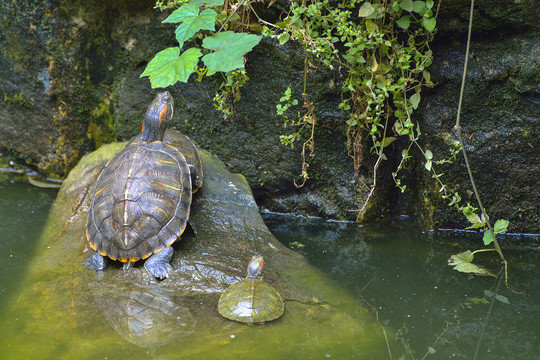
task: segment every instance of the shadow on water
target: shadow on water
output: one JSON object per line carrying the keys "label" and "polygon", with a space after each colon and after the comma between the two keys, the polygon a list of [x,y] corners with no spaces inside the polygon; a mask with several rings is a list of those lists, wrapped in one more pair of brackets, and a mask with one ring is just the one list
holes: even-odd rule
{"label": "shadow on water", "polygon": [[0,227],[1,231],[0,242],[0,263],[3,269],[0,273],[0,309],[5,309],[18,289],[19,285],[34,254],[34,246],[46,221],[51,204],[56,196],[57,190],[51,189],[41,189],[33,186],[22,180],[14,179],[0,182]]}
{"label": "shadow on water", "polygon": [[[460,358],[473,359],[478,346],[478,359],[540,359],[540,307],[539,302],[540,280],[537,275],[540,268],[539,236],[506,236],[501,239],[509,265],[510,286],[523,294],[516,294],[501,284],[490,312],[490,304],[498,281],[491,277],[475,277],[452,270],[446,260],[452,255],[463,251],[482,248],[482,235],[467,232],[443,231],[422,233],[402,222],[399,228],[363,228],[353,224],[324,222],[319,220],[263,214],[264,219],[271,232],[284,244],[305,255],[309,262],[331,277],[336,284],[350,292],[359,302],[375,311],[379,321],[396,331],[398,341],[407,353],[407,359],[449,359]],[[497,273],[501,267],[493,252],[476,255],[475,262]]]}

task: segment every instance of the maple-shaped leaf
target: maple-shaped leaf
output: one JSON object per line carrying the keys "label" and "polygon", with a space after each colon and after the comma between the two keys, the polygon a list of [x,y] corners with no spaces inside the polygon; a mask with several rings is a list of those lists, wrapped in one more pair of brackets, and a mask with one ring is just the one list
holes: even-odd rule
{"label": "maple-shaped leaf", "polygon": [[149,62],[145,70],[139,77],[149,76],[152,88],[161,87],[166,87],[172,85],[178,81],[187,82],[189,76],[193,73],[202,54],[200,50],[196,48],[191,48],[185,51],[179,56],[180,49],[177,47],[172,47],[161,51]]}
{"label": "maple-shaped leaf", "polygon": [[465,273],[473,273],[477,275],[486,276],[491,276],[496,277],[495,275],[484,268],[472,263],[474,256],[470,250],[457,254],[453,255],[448,260],[448,265],[453,266],[455,270]]}
{"label": "maple-shaped leaf", "polygon": [[244,55],[260,42],[261,36],[251,34],[237,33],[230,31],[226,31],[207,37],[203,41],[202,46],[209,50],[213,50],[213,52],[204,56],[202,60],[208,69],[209,73],[214,73],[219,71],[223,72],[227,72],[244,67]]}
{"label": "maple-shaped leaf", "polygon": [[162,23],[180,23],[180,24],[175,31],[176,38],[179,44],[179,47],[182,48],[184,42],[188,40],[196,33],[200,30],[208,30],[215,31],[215,24],[217,13],[212,9],[206,9],[200,12],[198,7],[188,3],[171,13]]}

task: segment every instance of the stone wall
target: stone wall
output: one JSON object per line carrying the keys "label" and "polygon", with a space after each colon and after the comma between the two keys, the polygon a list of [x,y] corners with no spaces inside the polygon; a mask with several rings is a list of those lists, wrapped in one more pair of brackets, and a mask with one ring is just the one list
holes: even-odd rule
{"label": "stone wall", "polygon": [[[128,139],[139,131],[144,112],[155,94],[146,78],[138,78],[154,54],[166,47],[175,45],[173,25],[160,23],[166,15],[152,9],[154,1],[122,1],[113,3],[102,1],[0,1],[0,96],[0,156],[37,169],[49,176],[64,177],[83,154],[111,141]],[[340,101],[339,74],[321,70],[309,75],[308,92],[315,106],[318,123],[314,157],[310,159],[310,179],[304,188],[296,189],[292,181],[301,173],[300,147],[289,149],[280,144],[279,135],[284,133],[283,120],[275,115],[275,106],[288,86],[301,103],[304,53],[293,42],[282,46],[270,40],[263,40],[247,57],[246,70],[251,80],[241,89],[241,99],[234,107],[234,115],[226,119],[212,106],[212,98],[221,81],[217,75],[200,83],[177,84],[170,90],[176,100],[174,126],[194,139],[199,145],[220,157],[231,170],[245,175],[260,206],[275,211],[354,220],[363,198],[356,193],[357,184],[346,148],[345,128],[337,105]],[[469,139],[467,145],[481,194],[492,217],[510,219],[512,232],[540,232],[539,221],[538,149],[539,107],[538,7],[535,2],[479,1],[477,7],[462,125]],[[443,2],[438,17],[438,33],[433,44],[434,59],[432,79],[438,86],[424,91],[417,117],[423,133],[423,142],[437,157],[448,155],[448,142],[452,140],[465,45],[468,8],[468,1]],[[422,159],[418,158],[407,167],[409,190],[404,196],[396,190],[390,175],[399,161],[400,141],[378,171],[378,187],[365,220],[370,221],[408,215],[419,220],[426,228],[467,226],[462,215],[456,213],[441,200],[435,183],[423,169]],[[469,187],[461,158],[454,165],[443,168],[448,184],[458,189],[465,202],[469,200]],[[361,176],[367,183],[371,177],[374,160],[367,151]]]}

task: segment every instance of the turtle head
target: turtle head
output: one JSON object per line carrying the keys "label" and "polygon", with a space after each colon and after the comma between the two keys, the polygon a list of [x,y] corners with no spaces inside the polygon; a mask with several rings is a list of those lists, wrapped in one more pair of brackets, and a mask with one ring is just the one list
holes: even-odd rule
{"label": "turtle head", "polygon": [[263,262],[263,257],[261,256],[256,255],[255,257],[254,255],[248,265],[248,273],[247,277],[250,278],[255,278],[255,279],[259,276],[262,271],[264,263]]}
{"label": "turtle head", "polygon": [[162,141],[168,124],[173,115],[173,106],[174,102],[171,94],[167,91],[157,94],[155,98],[148,108],[143,121],[142,132],[142,140],[145,142]]}

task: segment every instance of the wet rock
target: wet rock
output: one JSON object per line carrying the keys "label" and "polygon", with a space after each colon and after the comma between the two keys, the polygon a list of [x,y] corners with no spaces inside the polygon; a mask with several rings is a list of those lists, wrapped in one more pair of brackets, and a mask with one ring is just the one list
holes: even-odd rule
{"label": "wet rock", "polygon": [[[356,302],[298,255],[280,244],[270,233],[262,221],[248,185],[243,176],[229,173],[223,163],[207,152],[201,151],[205,175],[203,187],[195,194],[190,219],[197,232],[187,232],[174,244],[173,271],[169,278],[160,281],[149,275],[140,263],[123,271],[121,264],[112,264],[102,272],[89,271],[84,264],[90,253],[86,248],[85,227],[93,185],[103,165],[124,144],[110,144],[85,157],[68,177],[58,195],[27,278],[21,283],[21,292],[9,310],[2,329],[8,334],[0,339],[1,347],[9,346],[11,352],[20,356],[52,358],[74,357],[84,359],[121,357],[128,351],[133,357],[142,356],[151,351],[154,357],[175,358],[198,355],[207,358],[218,358],[225,352],[235,358],[242,358],[247,350],[261,354],[261,358],[290,357],[299,352],[310,358],[319,354],[364,354],[369,358],[378,358],[386,354],[386,345],[377,325],[368,311],[357,306]],[[285,299],[285,313],[281,318],[265,325],[251,327],[224,319],[218,314],[217,305],[220,294],[230,285],[244,278],[246,265],[253,254],[262,254],[265,259],[264,280],[279,291]]]}

